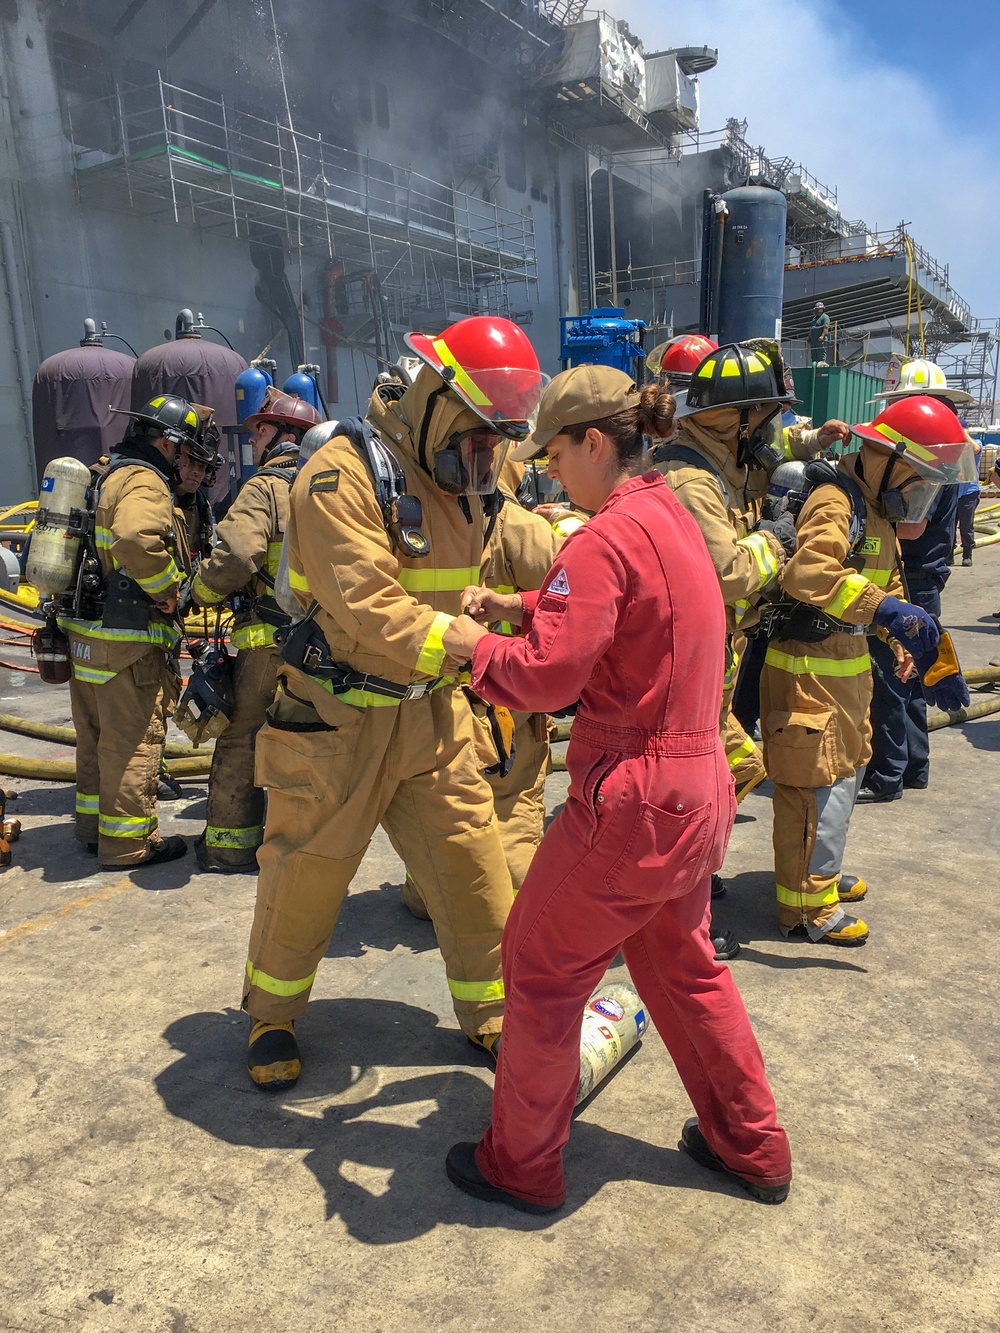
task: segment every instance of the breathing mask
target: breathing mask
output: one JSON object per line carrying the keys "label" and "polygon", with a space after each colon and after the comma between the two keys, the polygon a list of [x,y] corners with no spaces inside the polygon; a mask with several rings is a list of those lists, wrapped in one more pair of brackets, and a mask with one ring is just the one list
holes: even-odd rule
{"label": "breathing mask", "polygon": [[510,444],[509,438],[485,426],[476,426],[463,431],[452,433],[445,445],[434,454],[432,462],[432,474],[435,484],[444,492],[457,496],[488,495],[494,491]]}

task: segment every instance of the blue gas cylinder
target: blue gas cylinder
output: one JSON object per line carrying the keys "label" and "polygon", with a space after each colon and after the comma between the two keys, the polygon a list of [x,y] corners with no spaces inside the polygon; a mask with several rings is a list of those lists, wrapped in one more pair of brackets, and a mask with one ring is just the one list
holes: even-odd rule
{"label": "blue gas cylinder", "polygon": [[319,366],[308,364],[304,364],[297,367],[296,372],[288,377],[283,386],[283,392],[296,396],[307,402],[325,417],[326,411],[318,386],[316,377],[319,372]]}
{"label": "blue gas cylinder", "polygon": [[598,364],[611,366],[634,376],[644,357],[642,338],[646,326],[644,321],[627,318],[623,308],[608,307],[593,309],[583,316],[561,318],[561,359],[565,368],[585,364]]}
{"label": "blue gas cylinder", "polygon": [[[263,401],[268,388],[274,385],[272,374],[258,363],[253,363],[237,377],[235,390],[237,421],[241,425],[247,418],[258,411]],[[240,479],[244,480],[255,472],[248,434],[242,431],[239,435],[240,471]]]}

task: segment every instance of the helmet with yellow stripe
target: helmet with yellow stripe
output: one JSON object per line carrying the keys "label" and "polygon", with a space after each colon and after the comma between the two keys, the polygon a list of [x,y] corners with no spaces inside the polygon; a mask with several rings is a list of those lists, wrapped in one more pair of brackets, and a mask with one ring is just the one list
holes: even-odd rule
{"label": "helmet with yellow stripe", "polygon": [[920,358],[914,358],[905,362],[900,371],[899,382],[895,388],[878,395],[872,402],[882,399],[888,402],[893,402],[916,395],[928,395],[946,400],[958,406],[971,404],[974,400],[972,395],[966,391],[949,386],[946,374],[935,362]]}
{"label": "helmet with yellow stripe", "polygon": [[709,353],[693,371],[685,400],[681,406],[678,415],[690,415],[723,407],[748,408],[770,405],[778,406],[795,401],[794,395],[786,390],[773,356],[762,348],[728,343]]}
{"label": "helmet with yellow stripe", "polygon": [[196,447],[202,433],[202,418],[191,403],[175,395],[164,394],[153,397],[139,410],[110,409],[111,413],[127,415],[151,437],[164,437],[178,445],[183,444]]}
{"label": "helmet with yellow stripe", "polygon": [[523,440],[529,432],[529,421],[537,406],[544,380],[535,351],[522,329],[511,321],[497,316],[473,316],[454,323],[436,337],[415,333],[406,334],[405,341],[412,351],[444,380],[448,388],[492,430],[510,439]]}
{"label": "helmet with yellow stripe", "polygon": [[973,454],[963,426],[951,408],[933,396],[907,396],[891,404],[869,424],[853,425],[852,430],[860,439],[900,458],[922,477],[940,484],[973,479],[968,474],[971,466],[974,474]]}

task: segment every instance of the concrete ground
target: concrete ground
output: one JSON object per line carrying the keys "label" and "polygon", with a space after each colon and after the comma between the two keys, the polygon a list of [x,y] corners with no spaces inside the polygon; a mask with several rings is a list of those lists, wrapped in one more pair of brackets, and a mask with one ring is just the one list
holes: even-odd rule
{"label": "concrete ground", "polygon": [[[252,878],[196,875],[192,859],[129,874],[101,871],[72,841],[70,786],[15,779],[24,833],[0,882],[0,995],[6,1035],[0,1051],[4,1146],[0,1171],[0,1329],[239,1333],[309,1329],[333,1333],[556,1333],[811,1330],[1000,1330],[1000,1193],[997,958],[1000,837],[996,779],[1000,716],[935,733],[931,790],[855,812],[847,869],[870,881],[868,946],[851,951],[781,941],[775,926],[767,791],[744,802],[725,869],[732,889],[719,914],[744,943],[733,967],[759,1036],[795,1157],[795,1183],[784,1207],[764,1208],[677,1152],[678,1130],[691,1108],[655,1032],[578,1116],[566,1157],[570,1202],[554,1221],[467,1199],[446,1181],[442,1159],[452,1141],[478,1136],[489,1115],[491,1070],[457,1032],[431,927],[412,919],[399,903],[400,865],[379,834],[355,882],[300,1030],[306,1070],[294,1091],[271,1098],[251,1086],[243,1067],[247,1022],[237,1009],[254,895]],[[944,607],[965,664],[983,666],[999,654],[1000,546],[978,552],[973,570],[955,568]],[[68,691],[2,670],[0,711],[66,722]],[[204,821],[204,782],[187,783],[183,800],[161,806],[165,831],[196,835]],[[55,756],[57,749],[5,734],[2,749]],[[564,797],[565,777],[552,777],[552,808]]]}

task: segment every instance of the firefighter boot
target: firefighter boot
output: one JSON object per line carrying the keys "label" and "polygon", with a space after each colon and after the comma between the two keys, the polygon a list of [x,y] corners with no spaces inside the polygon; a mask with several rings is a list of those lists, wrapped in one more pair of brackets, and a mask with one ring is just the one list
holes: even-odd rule
{"label": "firefighter boot", "polygon": [[268,1091],[278,1091],[292,1086],[297,1080],[301,1071],[300,1053],[294,1033],[294,1025],[292,1021],[278,1024],[255,1020],[250,1033],[247,1063],[251,1078],[261,1088]]}
{"label": "firefighter boot", "polygon": [[501,1036],[500,1031],[468,1037],[469,1042],[477,1049],[483,1051],[488,1055],[495,1067],[498,1058]]}
{"label": "firefighter boot", "polygon": [[867,893],[867,884],[862,878],[841,874],[837,888],[839,900],[843,902],[858,902],[863,900]]}
{"label": "firefighter boot", "polygon": [[727,1175],[753,1198],[765,1204],[779,1204],[785,1201],[789,1192],[789,1184],[770,1185],[750,1179],[730,1170],[718,1156],[712,1151],[700,1130],[697,1117],[692,1117],[684,1123],[678,1147],[687,1153],[695,1161],[707,1169]]}
{"label": "firefighter boot", "polygon": [[814,943],[819,943],[851,947],[862,945],[866,942],[870,933],[866,923],[840,911],[830,919],[833,923],[829,929],[799,924],[793,927],[780,927],[785,938],[794,940],[807,939]]}
{"label": "firefighter boot", "polygon": [[461,1142],[453,1145],[446,1156],[446,1172],[450,1181],[459,1189],[477,1199],[493,1202],[504,1203],[522,1212],[536,1214],[552,1212],[563,1206],[562,1202],[554,1204],[542,1204],[524,1199],[489,1182],[479,1169],[475,1159],[476,1144],[469,1142]]}

